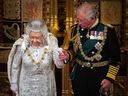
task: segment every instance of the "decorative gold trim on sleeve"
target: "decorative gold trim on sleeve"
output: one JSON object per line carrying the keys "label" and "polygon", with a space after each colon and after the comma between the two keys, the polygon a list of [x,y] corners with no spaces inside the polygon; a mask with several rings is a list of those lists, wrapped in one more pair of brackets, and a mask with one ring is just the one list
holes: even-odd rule
{"label": "decorative gold trim on sleeve", "polygon": [[119,70],[119,65],[117,66],[109,65],[109,71],[108,69],[107,77],[108,77],[114,80],[116,79],[116,76]]}
{"label": "decorative gold trim on sleeve", "polygon": [[73,58],[73,52],[72,51],[68,51],[69,55],[69,60],[70,62]]}

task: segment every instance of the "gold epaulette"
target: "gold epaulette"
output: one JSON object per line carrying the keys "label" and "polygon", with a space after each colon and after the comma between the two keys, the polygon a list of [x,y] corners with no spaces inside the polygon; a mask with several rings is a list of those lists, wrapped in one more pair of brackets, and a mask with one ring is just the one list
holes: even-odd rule
{"label": "gold epaulette", "polygon": [[113,28],[115,27],[110,24],[106,24],[108,27]]}
{"label": "gold epaulette", "polygon": [[111,28],[113,28],[115,27],[110,24],[105,22],[100,22],[103,24]]}
{"label": "gold epaulette", "polygon": [[116,79],[117,74],[119,70],[119,65],[117,66],[109,65],[109,69],[107,75],[105,76],[114,80]]}

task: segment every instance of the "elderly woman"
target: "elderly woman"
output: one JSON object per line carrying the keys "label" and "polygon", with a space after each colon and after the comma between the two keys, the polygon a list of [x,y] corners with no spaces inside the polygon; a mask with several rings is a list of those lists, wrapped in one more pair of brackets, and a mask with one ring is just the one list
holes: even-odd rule
{"label": "elderly woman", "polygon": [[49,33],[45,24],[44,21],[36,20],[34,20],[27,25],[25,34],[14,43],[11,51],[9,55],[8,62],[8,75],[11,87],[10,87],[13,92],[16,93],[16,96],[56,96],[56,87],[54,75],[53,70],[51,69],[53,62],[58,68],[62,68],[64,66],[63,62],[59,57],[60,53],[62,57],[62,55],[63,53],[61,48],[58,48],[57,39],[50,33]]}

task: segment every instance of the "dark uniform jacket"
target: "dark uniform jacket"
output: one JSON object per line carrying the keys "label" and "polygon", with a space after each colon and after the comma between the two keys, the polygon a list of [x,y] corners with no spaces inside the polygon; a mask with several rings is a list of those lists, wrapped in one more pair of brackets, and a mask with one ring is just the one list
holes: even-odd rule
{"label": "dark uniform jacket", "polygon": [[[119,69],[120,59],[120,48],[118,42],[118,41],[114,28],[109,26],[108,25],[97,22],[93,27],[89,29],[85,29],[81,28],[78,24],[76,24],[72,26],[72,30],[71,37],[69,45],[70,61],[72,61],[74,67],[71,74],[71,76],[72,80],[75,76],[75,70],[78,64],[79,65],[83,67],[89,67],[92,69],[93,69],[93,65],[97,67],[99,67],[103,65],[104,67],[105,62],[109,62],[107,64],[109,65],[106,76],[106,78],[110,80],[110,81],[114,81],[116,77],[117,73]],[[98,64],[99,63],[101,64]]]}

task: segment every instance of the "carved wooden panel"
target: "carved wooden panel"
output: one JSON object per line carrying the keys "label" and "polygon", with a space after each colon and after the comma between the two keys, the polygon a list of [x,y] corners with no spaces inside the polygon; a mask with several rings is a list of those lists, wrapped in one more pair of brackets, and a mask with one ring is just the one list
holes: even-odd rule
{"label": "carved wooden panel", "polygon": [[2,37],[2,24],[3,12],[3,4],[2,0],[0,0],[0,41],[1,43],[3,38]]}
{"label": "carved wooden panel", "polygon": [[3,8],[2,4],[3,4],[2,0],[0,0],[0,22],[2,20],[3,14]]}
{"label": "carved wooden panel", "polygon": [[113,92],[113,96],[128,96],[128,80],[127,76],[118,76],[114,85],[113,90],[114,88]]}
{"label": "carved wooden panel", "polygon": [[0,72],[0,96],[12,96],[12,93],[10,89],[10,85],[8,81],[7,74],[6,72]]}
{"label": "carved wooden panel", "polygon": [[122,9],[121,2],[122,4],[121,0],[110,0],[112,1],[106,0],[101,0],[100,5],[100,12],[101,16],[100,14],[101,20],[101,21],[106,23],[113,24],[121,24],[122,20],[121,16],[122,18]]}
{"label": "carved wooden panel", "polygon": [[20,22],[15,22],[5,21],[7,22],[3,22],[2,28],[4,29],[1,31],[2,35],[2,42],[0,44],[0,48],[6,48],[4,49],[9,48],[11,48],[12,44],[20,37],[20,24],[21,26]]}
{"label": "carved wooden panel", "polygon": [[3,0],[3,5],[4,9],[3,7],[4,11],[3,14],[4,12],[4,18],[9,19],[20,19],[21,18],[20,15],[20,0]]}
{"label": "carved wooden panel", "polygon": [[0,57],[1,55],[0,59],[0,63],[6,64],[7,62],[8,57],[10,50],[0,49]]}
{"label": "carved wooden panel", "polygon": [[125,51],[128,51],[128,0],[123,0],[123,18],[122,16],[123,20],[123,30],[124,32],[122,33],[123,39],[122,37],[123,41],[124,46],[123,46]]}

